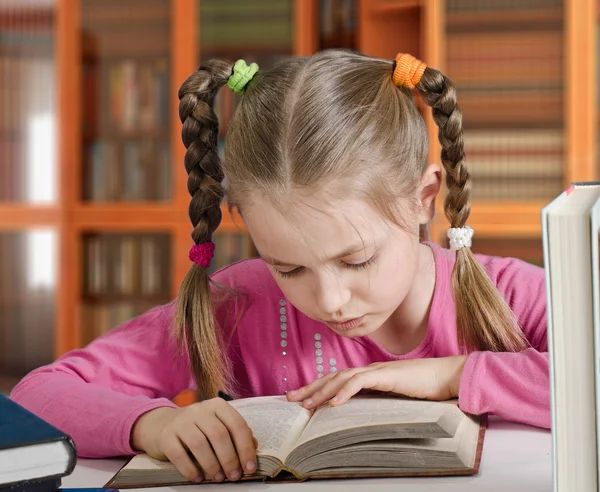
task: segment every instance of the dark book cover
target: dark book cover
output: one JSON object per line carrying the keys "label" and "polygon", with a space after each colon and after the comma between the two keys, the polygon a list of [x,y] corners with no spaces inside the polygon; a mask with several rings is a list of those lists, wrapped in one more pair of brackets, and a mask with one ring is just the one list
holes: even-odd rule
{"label": "dark book cover", "polygon": [[0,394],[0,452],[31,446],[33,451],[36,445],[62,441],[67,449],[69,458],[63,471],[57,475],[32,477],[26,481],[19,481],[8,483],[2,483],[3,477],[0,472],[0,491],[8,490],[16,492],[21,490],[19,486],[28,484],[23,490],[32,490],[47,491],[49,487],[54,486],[54,491],[60,484],[60,478],[69,475],[74,469],[77,457],[75,445],[71,437],[61,431],[12,400],[5,395]]}

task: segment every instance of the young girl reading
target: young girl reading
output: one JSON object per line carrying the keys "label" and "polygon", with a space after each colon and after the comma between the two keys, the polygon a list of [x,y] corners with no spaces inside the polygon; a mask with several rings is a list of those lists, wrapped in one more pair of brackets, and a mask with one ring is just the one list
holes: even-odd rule
{"label": "young girl reading", "polygon": [[[189,479],[236,479],[255,470],[255,441],[245,420],[217,393],[220,389],[241,397],[281,394],[310,408],[327,401],[338,406],[363,388],[439,400],[457,397],[462,410],[474,414],[490,413],[536,426],[550,427],[544,272],[519,260],[475,255],[469,250],[474,231],[467,226],[471,183],[463,150],[461,116],[452,82],[442,74],[404,53],[391,61],[335,50],[287,60],[264,72],[239,60],[233,65],[216,59],[203,65],[184,82],[179,92],[192,225],[191,266],[175,302],[157,307],[25,377],[13,391],[12,398],[72,436],[82,457],[107,457],[144,451],[157,458],[170,460]],[[209,277],[206,272],[215,248],[211,239],[221,220],[220,205],[226,189],[229,204],[238,208],[261,257],[234,264]],[[425,125],[411,95],[415,86],[432,110],[438,128],[448,189],[444,210],[449,220],[450,250],[420,239],[419,230],[432,219],[441,182],[439,165],[427,163],[428,141]],[[218,122],[212,107],[216,94],[225,84],[243,96],[230,124],[223,164],[217,150]],[[179,409],[170,400],[186,388],[197,388],[202,401]]]}

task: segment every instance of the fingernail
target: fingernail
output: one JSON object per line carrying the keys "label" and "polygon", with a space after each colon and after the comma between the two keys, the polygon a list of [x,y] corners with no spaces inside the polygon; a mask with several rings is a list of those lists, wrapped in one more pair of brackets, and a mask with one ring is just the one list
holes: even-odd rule
{"label": "fingernail", "polygon": [[333,398],[332,399],[333,402],[337,402],[339,398],[337,397],[339,396],[336,396]]}
{"label": "fingernail", "polygon": [[254,461],[248,461],[246,465],[246,469],[250,472],[254,471],[256,467],[256,465]]}
{"label": "fingernail", "polygon": [[240,470],[235,470],[230,473],[230,479],[233,480],[237,480],[240,478],[241,474],[239,471]]}
{"label": "fingernail", "polygon": [[294,396],[296,393],[296,391],[294,390],[290,391],[288,391],[288,393],[290,396]]}
{"label": "fingernail", "polygon": [[196,483],[200,483],[203,482],[204,478],[202,475],[200,475],[195,478],[192,480]]}
{"label": "fingernail", "polygon": [[306,399],[304,403],[305,403],[306,406],[308,406],[312,405],[313,402],[312,399],[308,398],[310,399]]}
{"label": "fingernail", "polygon": [[214,476],[214,480],[218,482],[223,481],[225,477],[224,477],[223,473],[219,472]]}

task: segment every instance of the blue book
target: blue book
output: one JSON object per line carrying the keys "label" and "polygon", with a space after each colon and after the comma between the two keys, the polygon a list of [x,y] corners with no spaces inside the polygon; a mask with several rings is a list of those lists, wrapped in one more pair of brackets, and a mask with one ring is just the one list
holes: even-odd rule
{"label": "blue book", "polygon": [[0,491],[18,492],[23,491],[35,491],[44,492],[57,489],[61,483],[61,478],[72,473],[76,463],[76,449],[74,443],[70,437],[45,421],[24,408],[4,395],[0,394]]}

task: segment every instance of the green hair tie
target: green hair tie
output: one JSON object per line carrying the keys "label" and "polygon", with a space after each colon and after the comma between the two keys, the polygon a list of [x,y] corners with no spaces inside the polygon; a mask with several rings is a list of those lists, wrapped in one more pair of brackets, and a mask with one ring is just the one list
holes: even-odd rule
{"label": "green hair tie", "polygon": [[240,94],[244,91],[246,85],[253,77],[259,70],[258,64],[252,63],[249,67],[244,60],[240,59],[234,63],[233,74],[229,78],[227,84],[230,89],[235,93]]}

